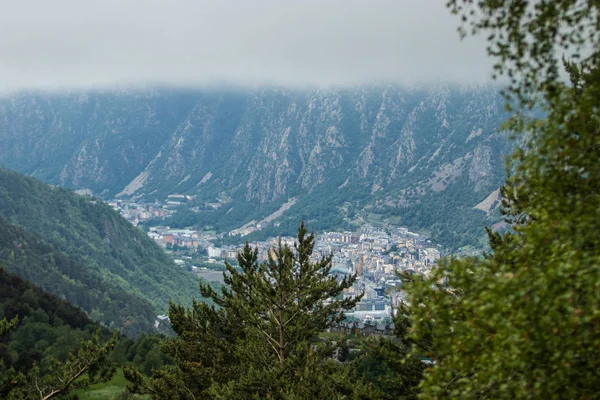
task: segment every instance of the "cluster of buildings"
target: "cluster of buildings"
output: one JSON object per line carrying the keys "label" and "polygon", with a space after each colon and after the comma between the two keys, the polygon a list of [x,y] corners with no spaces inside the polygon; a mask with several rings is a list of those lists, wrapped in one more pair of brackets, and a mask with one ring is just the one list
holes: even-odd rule
{"label": "cluster of buildings", "polygon": [[194,200],[194,196],[178,194],[168,195],[167,200],[163,202],[157,202],[149,204],[119,199],[111,200],[107,202],[113,209],[120,212],[121,215],[135,226],[142,222],[157,218],[165,218],[170,216],[174,213],[176,209]]}
{"label": "cluster of buildings", "polygon": [[[385,322],[391,320],[393,309],[403,301],[405,294],[401,288],[402,284],[396,273],[403,272],[428,275],[435,261],[440,258],[440,249],[423,236],[409,231],[405,228],[395,228],[391,231],[366,225],[356,232],[327,232],[316,236],[313,261],[317,261],[323,256],[332,255],[332,273],[341,277],[356,273],[358,277],[357,282],[345,292],[345,296],[354,296],[364,292],[363,298],[351,312],[346,313],[348,318],[363,321]],[[226,259],[233,260],[242,245],[218,247],[211,244],[206,249],[209,262]],[[259,260],[267,260],[270,249],[278,245],[278,238],[252,244],[258,248]],[[294,238],[286,237],[281,239],[284,244],[294,244]]]}
{"label": "cluster of buildings", "polygon": [[435,262],[440,258],[440,249],[425,238],[404,228],[395,228],[391,231],[366,225],[357,233],[337,232],[326,233],[318,238],[315,248],[320,254],[333,254],[333,265],[332,272],[340,274],[358,274],[358,279],[354,286],[346,291],[345,295],[350,296],[364,293],[363,298],[352,311],[347,313],[348,318],[363,321],[388,321],[392,318],[393,309],[401,303],[406,296],[401,287],[402,283],[397,274],[403,272],[427,275]]}
{"label": "cluster of buildings", "polygon": [[113,200],[108,202],[109,205],[135,226],[142,222],[157,218],[164,218],[172,215],[174,211],[173,209],[159,203],[153,204],[143,204],[134,202],[119,200]]}
{"label": "cluster of buildings", "polygon": [[154,240],[159,245],[164,248],[171,249],[183,248],[188,249],[199,249],[201,242],[205,247],[209,243],[207,238],[201,236],[197,231],[185,229],[171,229],[170,227],[160,226],[151,227],[148,232],[148,236]]}

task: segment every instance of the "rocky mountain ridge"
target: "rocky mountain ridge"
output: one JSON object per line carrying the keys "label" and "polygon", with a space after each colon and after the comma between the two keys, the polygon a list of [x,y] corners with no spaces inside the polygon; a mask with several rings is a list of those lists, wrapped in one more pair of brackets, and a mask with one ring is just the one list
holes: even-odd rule
{"label": "rocky mountain ridge", "polygon": [[76,189],[88,189],[104,197],[124,196],[151,201],[176,193],[196,195],[198,205],[225,198],[221,212],[203,213],[193,222],[210,225],[223,221],[221,228],[228,229],[271,214],[291,198],[299,199],[279,220],[304,218],[319,220],[317,209],[338,213],[336,221],[352,220],[353,216],[379,212],[398,216],[402,221],[416,228],[429,228],[432,222],[416,216],[419,208],[443,196],[451,200],[434,214],[435,222],[452,220],[446,214],[463,214],[463,221],[475,210],[482,219],[489,218],[486,213],[473,208],[498,188],[504,179],[503,157],[512,147],[505,134],[496,130],[506,118],[502,99],[495,88],[484,86],[460,87],[441,85],[428,87],[407,87],[391,86],[348,89],[290,90],[279,88],[247,90],[207,90],[187,91],[163,90],[46,94],[18,94],[0,100],[0,165],[33,175],[48,182]]}

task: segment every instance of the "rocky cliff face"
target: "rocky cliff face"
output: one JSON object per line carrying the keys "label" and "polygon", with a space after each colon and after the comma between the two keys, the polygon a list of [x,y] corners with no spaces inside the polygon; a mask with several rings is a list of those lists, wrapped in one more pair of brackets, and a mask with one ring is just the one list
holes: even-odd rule
{"label": "rocky cliff face", "polygon": [[[414,225],[426,226],[406,213],[442,194],[459,199],[465,209],[471,209],[499,187],[503,179],[503,155],[510,150],[510,142],[496,129],[506,116],[502,113],[502,100],[492,87],[420,87],[406,88],[389,86],[338,90],[293,91],[279,88],[244,91],[170,91],[79,93],[55,95],[21,94],[0,100],[0,165],[34,175],[49,182],[78,189],[85,188],[105,197],[120,195],[153,200],[174,193],[194,194],[208,201],[220,196],[229,197],[232,208],[241,202],[253,205],[246,222],[279,206],[294,196],[301,200],[285,214],[291,215],[304,204],[326,202],[340,208],[350,200],[360,210],[393,209]],[[461,212],[455,207],[444,212]]]}

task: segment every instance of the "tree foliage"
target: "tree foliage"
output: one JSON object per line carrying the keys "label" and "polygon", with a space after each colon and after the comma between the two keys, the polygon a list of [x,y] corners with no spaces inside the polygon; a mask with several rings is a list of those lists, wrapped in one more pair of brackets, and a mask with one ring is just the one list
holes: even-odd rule
{"label": "tree foliage", "polygon": [[463,23],[459,30],[461,36],[483,34],[487,35],[487,53],[495,58],[494,71],[494,78],[508,78],[509,92],[515,95],[522,105],[532,106],[542,96],[546,101],[561,97],[562,90],[565,86],[562,58],[566,56],[584,70],[596,69],[600,60],[600,32],[598,28],[600,11],[600,3],[596,0],[565,0],[559,1],[545,0],[449,0],[447,4],[452,13],[460,16]]}
{"label": "tree foliage", "polygon": [[0,336],[4,335],[17,324],[18,321],[18,317],[15,317],[15,318],[10,321],[9,321],[5,318],[1,320],[0,321]]}
{"label": "tree foliage", "polygon": [[11,274],[0,269],[0,316],[4,316],[0,323],[0,398],[13,399],[50,399],[68,393],[72,388],[85,386],[94,381],[109,379],[113,371],[106,357],[116,338],[107,340],[107,331],[100,331],[87,317],[82,311]]}
{"label": "tree foliage", "polygon": [[9,374],[13,372],[7,396],[7,400],[48,400],[66,394],[75,388],[85,387],[95,382],[109,380],[115,371],[107,362],[107,355],[113,346],[113,342],[100,343],[99,332],[89,340],[81,343],[78,352],[70,354],[65,362],[52,359],[48,373],[42,375],[38,366],[34,365],[32,369],[24,373],[14,374],[14,370],[9,370]]}
{"label": "tree foliage", "polygon": [[319,340],[317,335],[343,319],[343,311],[353,307],[361,296],[344,296],[344,290],[352,285],[356,275],[340,280],[329,274],[332,264],[330,255],[313,262],[314,234],[308,235],[303,223],[299,228],[297,241],[293,248],[280,242],[278,247],[270,251],[268,262],[258,263],[258,252],[247,244],[238,255],[239,270],[228,263],[224,286],[220,294],[208,285],[201,285],[201,293],[212,300],[213,305],[195,302],[190,310],[173,303],[169,315],[177,337],[166,341],[164,351],[174,358],[176,365],[159,371],[148,381],[131,369],[126,372],[134,390],[150,393],[156,398],[242,398],[265,397],[290,399],[299,398],[337,398],[353,391],[348,368],[333,359],[335,344]]}
{"label": "tree foliage", "polygon": [[600,101],[599,39],[600,2],[594,1],[533,1],[519,0],[481,1],[453,0],[448,3],[453,12],[461,14],[466,25],[473,33],[488,32],[489,53],[497,58],[496,71],[510,78],[509,92],[526,108],[538,104],[548,114],[544,120],[534,120],[520,115],[507,125],[514,130],[526,132],[524,146],[513,154],[509,164],[511,174],[502,190],[503,214],[512,231],[504,235],[488,231],[492,251],[486,257],[443,261],[430,277],[413,283],[409,291],[412,310],[410,334],[413,340],[432,339],[428,354],[436,363],[426,374],[421,386],[423,398],[597,398],[597,372],[600,363],[600,242],[597,235],[600,219],[600,122],[597,117]]}
{"label": "tree foliage", "polygon": [[350,366],[354,371],[357,383],[362,381],[367,390],[361,398],[376,399],[416,399],[418,394],[418,387],[425,365],[417,354],[411,354],[410,344],[400,336],[387,338],[369,338],[362,343],[361,354],[351,362]]}

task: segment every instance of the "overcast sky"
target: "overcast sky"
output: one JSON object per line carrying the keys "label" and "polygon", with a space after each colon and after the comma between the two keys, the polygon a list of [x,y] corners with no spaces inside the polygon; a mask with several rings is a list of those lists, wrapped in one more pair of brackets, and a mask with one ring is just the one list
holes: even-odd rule
{"label": "overcast sky", "polygon": [[456,30],[458,20],[445,9],[444,0],[102,0],[0,0],[0,92],[27,89],[63,89],[162,84],[189,86],[213,84],[256,85],[356,85],[368,83],[397,82],[405,84],[444,81],[465,83],[486,81],[491,70],[482,39],[459,40]]}

